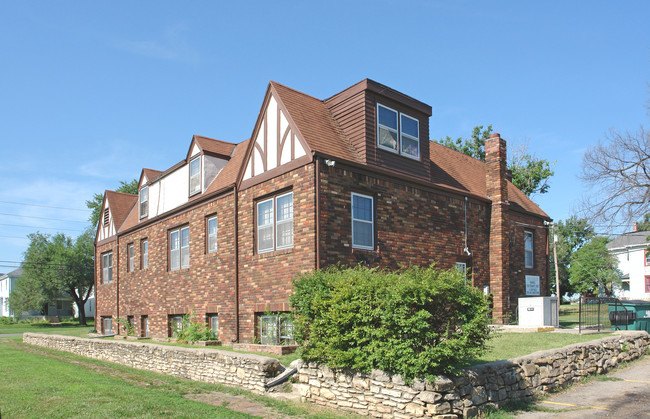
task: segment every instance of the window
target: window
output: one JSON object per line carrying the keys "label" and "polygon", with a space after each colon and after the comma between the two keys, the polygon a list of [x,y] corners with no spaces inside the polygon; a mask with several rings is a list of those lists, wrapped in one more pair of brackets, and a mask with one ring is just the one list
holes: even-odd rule
{"label": "window", "polygon": [[208,319],[208,325],[214,334],[214,335],[218,337],[219,328],[218,315],[219,314],[209,314],[207,315]]}
{"label": "window", "polygon": [[131,242],[131,244],[128,244],[127,248],[128,262],[128,271],[133,273],[134,269],[134,261],[135,257],[134,246]]}
{"label": "window", "polygon": [[106,335],[113,334],[112,323],[112,318],[110,317],[102,317],[102,330],[104,335]]}
{"label": "window", "polygon": [[285,249],[293,247],[293,193],[292,192],[262,201],[257,203],[257,244],[258,254],[275,250]]}
{"label": "window", "polygon": [[650,276],[645,276],[645,293],[650,293]]}
{"label": "window", "polygon": [[200,157],[197,157],[190,162],[190,196],[200,192],[201,190],[201,184],[200,180],[201,176],[200,169]]}
{"label": "window", "polygon": [[140,217],[141,218],[147,217],[148,213],[148,188],[149,187],[145,186],[140,191],[139,203]]}
{"label": "window", "polygon": [[650,251],[646,251],[645,254],[645,266],[650,266]]}
{"label": "window", "polygon": [[135,325],[134,316],[130,315],[131,316],[127,316],[127,322],[131,328],[135,328]]}
{"label": "window", "polygon": [[141,315],[141,336],[144,337],[149,337],[149,324],[148,317],[147,315],[143,315],[142,317]]}
{"label": "window", "polygon": [[110,252],[102,255],[102,283],[112,283],[112,273],[113,269],[112,262],[112,252]]}
{"label": "window", "polygon": [[103,219],[103,224],[104,226],[108,226],[109,224],[109,213],[110,215],[109,209],[105,209]]}
{"label": "window", "polygon": [[529,231],[525,231],[524,243],[525,255],[525,268],[534,268],[534,256],[533,237],[533,233]]}
{"label": "window", "polygon": [[396,111],[380,104],[377,104],[377,139],[379,148],[385,149],[392,152],[401,154],[405,156],[419,160],[419,121],[414,118]]}
{"label": "window", "polygon": [[141,243],[141,269],[147,269],[148,267],[148,240],[142,240]]}
{"label": "window", "polygon": [[259,316],[259,325],[260,343],[267,345],[291,345],[295,344],[294,334],[293,317],[291,313],[272,313]]}
{"label": "window", "polygon": [[467,277],[467,264],[464,262],[456,262],[456,267],[457,271],[461,273],[462,277],[465,279],[465,283],[466,283]]}
{"label": "window", "polygon": [[170,270],[176,270],[189,268],[189,260],[190,256],[189,251],[189,227],[184,227],[170,232]]}
{"label": "window", "polygon": [[169,317],[169,325],[170,327],[169,332],[169,336],[172,337],[176,338],[177,336],[177,332],[183,329],[183,315],[174,315]]}
{"label": "window", "polygon": [[207,224],[207,230],[208,230],[207,234],[208,240],[207,238],[208,253],[213,253],[217,251],[217,230],[218,232],[217,217],[215,216],[208,219]]}
{"label": "window", "polygon": [[374,220],[373,197],[353,193],[351,194],[352,206],[352,247],[355,248],[374,250]]}

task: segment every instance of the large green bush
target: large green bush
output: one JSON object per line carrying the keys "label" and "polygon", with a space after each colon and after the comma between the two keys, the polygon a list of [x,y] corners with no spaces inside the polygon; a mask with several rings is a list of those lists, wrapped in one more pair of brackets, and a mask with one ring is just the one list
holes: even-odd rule
{"label": "large green bush", "polygon": [[354,268],[333,267],[302,275],[294,281],[295,291],[291,298],[295,313],[296,338],[301,345],[300,354],[304,361],[323,363],[333,368],[347,368],[367,373],[375,369],[401,374],[407,381],[417,377],[432,378],[439,373],[452,373],[466,361],[482,353],[488,338],[487,303],[481,292],[475,288],[465,285],[461,275],[455,270],[413,267],[396,272],[358,266]]}

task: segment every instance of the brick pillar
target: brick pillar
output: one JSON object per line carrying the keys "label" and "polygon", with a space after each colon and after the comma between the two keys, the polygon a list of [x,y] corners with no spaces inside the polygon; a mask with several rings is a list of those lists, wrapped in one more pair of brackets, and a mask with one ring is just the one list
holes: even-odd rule
{"label": "brick pillar", "polygon": [[492,201],[491,209],[490,230],[489,255],[490,289],[493,296],[493,322],[498,323],[508,323],[507,314],[509,310],[510,283],[509,270],[508,212],[507,167],[506,143],[498,133],[493,133],[485,144],[486,158],[486,186],[488,198]]}

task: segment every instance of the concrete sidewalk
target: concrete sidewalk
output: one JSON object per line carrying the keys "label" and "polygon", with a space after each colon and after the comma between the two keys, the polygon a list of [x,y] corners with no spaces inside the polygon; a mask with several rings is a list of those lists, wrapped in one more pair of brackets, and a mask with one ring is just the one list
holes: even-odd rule
{"label": "concrete sidewalk", "polygon": [[645,417],[650,418],[650,356],[646,356],[640,360],[633,362],[628,366],[600,377],[609,377],[611,381],[601,381],[595,378],[589,383],[576,385],[566,391],[548,396],[545,400],[534,403],[539,407],[556,411],[557,412],[528,412],[517,414],[516,418],[570,418],[603,417],[630,418]]}

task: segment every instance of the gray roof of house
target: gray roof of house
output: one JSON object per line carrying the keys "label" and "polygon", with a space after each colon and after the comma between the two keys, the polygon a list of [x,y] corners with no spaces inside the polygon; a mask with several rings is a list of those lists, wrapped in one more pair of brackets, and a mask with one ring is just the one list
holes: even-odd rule
{"label": "gray roof of house", "polygon": [[636,232],[632,232],[623,234],[619,236],[607,244],[607,248],[611,250],[612,249],[630,247],[628,246],[646,245],[650,244],[647,240],[648,237],[650,237],[650,231],[640,231]]}
{"label": "gray roof of house", "polygon": [[21,268],[19,268],[12,271],[7,274],[10,277],[16,278],[18,277],[22,277],[23,273],[23,269]]}

